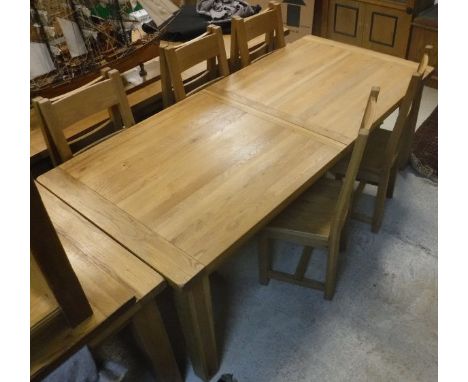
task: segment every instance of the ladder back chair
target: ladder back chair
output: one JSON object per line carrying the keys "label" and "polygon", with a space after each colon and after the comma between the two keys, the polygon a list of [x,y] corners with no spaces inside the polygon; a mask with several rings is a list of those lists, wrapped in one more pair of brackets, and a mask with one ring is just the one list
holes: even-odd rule
{"label": "ladder back chair", "polygon": [[[239,57],[241,68],[245,67],[275,50],[285,46],[285,42],[282,17],[281,6],[278,2],[272,2],[268,3],[268,8],[264,12],[245,18],[241,18],[235,15],[232,19],[231,28],[231,51],[230,55],[231,69],[233,70],[239,68]],[[249,41],[265,33],[265,43],[249,48]]]}
{"label": "ladder back chair", "polygon": [[[356,211],[352,213],[352,218],[371,224],[372,232],[377,233],[380,229],[383,219],[385,202],[386,198],[392,198],[401,157],[402,145],[408,143],[410,131],[414,130],[419,110],[420,98],[423,86],[422,79],[428,65],[428,48],[425,52],[416,72],[412,76],[400,107],[398,116],[393,131],[377,128],[370,136],[369,142],[356,179],[360,182],[357,192],[356,202],[367,184],[377,186],[377,193],[372,218]],[[339,162],[331,171],[339,178],[342,178],[346,170],[347,160]]]}
{"label": "ladder back chair", "polygon": [[[161,82],[164,106],[166,107],[175,102],[177,102],[230,74],[223,37],[220,26],[208,25],[206,33],[181,45],[161,47],[160,52],[161,78]],[[199,74],[184,81],[182,76],[183,72],[205,60],[207,64],[206,70]]]}
{"label": "ladder back chair", "polygon": [[[343,232],[348,218],[355,180],[367,143],[370,128],[374,122],[375,108],[380,89],[374,86],[370,93],[357,138],[346,173],[344,182],[323,177],[268,224],[261,234],[259,244],[259,269],[260,283],[266,285],[271,278],[323,291],[325,299],[332,299],[335,291],[337,271],[340,247],[344,246]],[[294,275],[272,269],[272,258],[270,250],[270,245],[273,238],[293,242],[305,246]],[[308,279],[305,275],[314,247],[328,248],[328,252],[325,278],[324,282]]]}
{"label": "ladder back chair", "polygon": [[[40,121],[41,128],[54,166],[63,163],[82,151],[118,132],[135,124],[134,118],[127,99],[122,80],[118,71],[106,68],[102,70],[99,78],[84,86],[54,99],[49,99],[38,97],[33,100],[33,105]],[[67,141],[63,130],[81,120],[105,109],[108,110],[111,124],[107,121],[86,131],[71,141]]]}

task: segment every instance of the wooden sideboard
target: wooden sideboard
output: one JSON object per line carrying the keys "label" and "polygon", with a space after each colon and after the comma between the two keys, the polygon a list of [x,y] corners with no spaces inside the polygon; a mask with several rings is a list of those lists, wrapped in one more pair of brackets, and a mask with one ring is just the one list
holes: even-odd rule
{"label": "wooden sideboard", "polygon": [[316,13],[314,17],[315,26],[314,31],[321,36],[350,44],[401,57],[406,57],[410,36],[411,26],[414,16],[433,4],[434,0],[324,0],[316,3]]}

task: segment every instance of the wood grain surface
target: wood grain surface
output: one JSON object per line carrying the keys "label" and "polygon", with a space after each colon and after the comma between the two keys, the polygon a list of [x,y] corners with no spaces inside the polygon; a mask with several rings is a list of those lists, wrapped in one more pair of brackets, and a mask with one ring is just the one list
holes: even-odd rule
{"label": "wood grain surface", "polygon": [[391,56],[314,36],[307,36],[269,55],[256,65],[251,65],[223,79],[210,87],[209,91],[252,107],[298,125],[347,145],[355,141],[366,104],[369,89],[373,86],[378,86],[381,90],[377,107],[375,126],[383,121],[392,111],[396,109],[404,96],[412,74],[419,64]]}
{"label": "wood grain surface", "polygon": [[[153,298],[165,285],[161,276],[122,247],[75,211],[38,184],[39,192],[73,268],[78,277],[93,311],[93,315],[75,328],[71,330],[64,320],[59,319],[51,321],[49,327],[41,333],[31,338],[31,359],[30,368],[32,377],[47,367],[54,364],[84,343],[91,333],[103,324],[110,318],[120,314],[132,308],[138,300]],[[35,297],[42,295],[48,289],[42,285],[32,281],[31,303],[39,300]],[[46,308],[40,307],[41,312],[51,311],[55,305],[51,299],[47,297],[48,302]]]}
{"label": "wood grain surface", "polygon": [[[205,266],[209,265],[265,220],[269,218],[328,169],[345,146],[298,127],[250,110],[242,105],[233,104],[202,91],[74,158],[60,167],[40,177],[39,181],[146,262],[153,265],[172,282],[182,285],[178,272],[183,269],[193,277]],[[173,254],[146,247],[145,240],[148,236],[162,238],[173,244]],[[143,240],[129,240],[129,235],[136,235]]]}

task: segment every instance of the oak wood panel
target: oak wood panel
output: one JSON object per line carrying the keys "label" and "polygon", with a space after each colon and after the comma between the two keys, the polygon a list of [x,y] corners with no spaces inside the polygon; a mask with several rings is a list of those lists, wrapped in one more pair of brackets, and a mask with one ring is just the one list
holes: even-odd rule
{"label": "oak wood panel", "polygon": [[[39,185],[38,188],[45,206],[55,227],[72,266],[80,281],[93,310],[93,315],[75,328],[71,330],[59,320],[54,321],[51,327],[43,333],[31,338],[31,377],[35,376],[46,368],[50,368],[72,351],[76,350],[91,333],[108,319],[132,307],[138,300],[151,298],[164,287],[164,282],[161,276],[155,272],[105,234],[99,229],[45,189]],[[51,337],[51,333],[57,334]]]}
{"label": "oak wood panel", "polygon": [[[80,155],[62,166],[40,177],[39,181],[82,212],[87,203],[73,200],[67,187],[59,187],[60,171],[84,185],[136,221],[157,233],[205,265],[209,265],[258,225],[324,172],[345,147],[331,141],[327,143],[306,130],[258,114],[250,113],[241,105],[234,105],[204,91],[191,97]],[[103,229],[118,240],[123,233],[110,227]],[[139,243],[133,243],[134,248],[129,247],[136,255],[141,251]],[[169,271],[158,268],[169,279],[173,278]],[[85,194],[76,189],[76,200]]]}
{"label": "oak wood panel", "polygon": [[376,109],[376,125],[383,121],[399,104],[404,95],[412,74],[417,69],[417,64],[402,59],[314,36],[307,36],[262,59],[261,65],[252,65],[237,72],[211,86],[208,91],[250,106],[256,109],[298,125],[347,145],[353,142],[357,134],[366,104],[369,89],[374,85],[380,87],[379,102]]}

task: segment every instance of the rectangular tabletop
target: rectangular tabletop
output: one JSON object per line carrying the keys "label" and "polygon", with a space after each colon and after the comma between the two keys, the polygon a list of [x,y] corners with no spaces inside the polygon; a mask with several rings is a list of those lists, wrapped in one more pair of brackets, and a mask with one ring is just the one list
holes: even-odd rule
{"label": "rectangular tabletop", "polygon": [[275,214],[325,172],[335,161],[346,146],[307,130],[236,103],[229,102],[207,92],[202,91],[77,156],[59,167],[39,177],[38,181],[147,263],[151,265],[172,282],[181,286],[206,267],[213,266],[220,257]]}
{"label": "rectangular tabletop", "polygon": [[397,108],[406,91],[410,79],[418,64],[402,59],[315,36],[307,36],[264,58],[256,64],[247,67],[229,76],[210,87],[209,91],[298,125],[347,145],[353,142],[357,134],[371,87],[378,85],[381,89],[376,111],[376,125],[383,121],[391,112]]}

